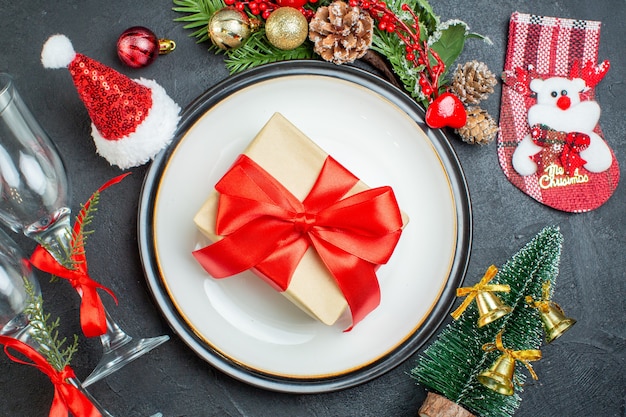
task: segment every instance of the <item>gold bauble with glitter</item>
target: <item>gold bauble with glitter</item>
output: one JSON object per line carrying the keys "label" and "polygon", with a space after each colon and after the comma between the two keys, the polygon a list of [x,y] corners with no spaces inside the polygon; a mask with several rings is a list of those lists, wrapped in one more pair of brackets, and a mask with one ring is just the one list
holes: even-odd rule
{"label": "gold bauble with glitter", "polygon": [[245,12],[238,10],[233,7],[226,7],[215,12],[209,21],[207,29],[210,38],[214,45],[221,49],[226,50],[236,48],[240,46],[249,38],[251,34],[258,26],[258,21],[249,18]]}
{"label": "gold bauble with glitter", "polygon": [[302,44],[306,39],[308,35],[308,22],[302,13],[297,9],[290,7],[280,7],[271,13],[266,21],[265,28],[268,41],[274,46],[282,50],[291,50],[296,48]]}

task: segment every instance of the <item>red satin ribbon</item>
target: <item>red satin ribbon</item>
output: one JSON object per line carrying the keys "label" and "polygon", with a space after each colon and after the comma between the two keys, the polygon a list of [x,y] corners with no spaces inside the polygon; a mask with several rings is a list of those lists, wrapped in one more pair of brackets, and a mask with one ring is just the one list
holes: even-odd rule
{"label": "red satin ribbon", "polygon": [[[572,175],[576,169],[584,166],[588,162],[580,156],[580,152],[588,148],[590,144],[590,139],[589,135],[579,132],[570,132],[568,133],[554,130],[543,124],[537,124],[531,127],[531,137],[534,143],[545,148],[550,148],[548,159],[556,156],[567,174]],[[546,161],[536,161],[536,162],[547,166]],[[541,151],[539,158],[544,158],[545,153]]]}
{"label": "red satin ribbon", "polygon": [[[4,344],[4,350],[9,359],[17,363],[36,367],[38,369],[49,377],[54,386],[54,396],[48,417],[67,417],[70,412],[73,416],[88,417],[101,417],[101,413],[82,392],[68,381],[69,378],[76,378],[75,374],[71,367],[66,366],[63,370],[59,371],[52,366],[47,361],[41,354],[31,347],[16,339],[4,336],[0,336],[0,344]],[[18,358],[10,352],[11,349],[23,355],[32,362],[28,362]]]}
{"label": "red satin ribbon", "polygon": [[[96,289],[102,289],[106,292],[117,302],[117,298],[111,290],[92,279],[88,274],[87,261],[84,250],[75,250],[70,259],[71,269],[61,264],[47,251],[39,244],[31,256],[30,261],[36,268],[56,276],[67,279],[75,290],[81,295],[80,316],[81,327],[85,337],[96,337],[105,333],[107,326],[104,305]],[[84,237],[81,232],[81,226],[85,216],[96,194],[101,192],[110,186],[119,182],[131,173],[125,173],[106,182],[88,199],[79,213],[74,225],[71,244],[73,248],[84,248]]]}
{"label": "red satin ribbon", "polygon": [[286,290],[295,269],[308,247],[312,245],[336,281],[350,308],[354,326],[380,303],[380,292],[375,272],[377,265],[386,263],[394,250],[402,230],[402,218],[393,191],[390,187],[375,188],[344,198],[346,194],[359,180],[331,157],[327,158],[313,188],[302,203],[270,174],[245,155],[241,156],[215,187],[220,194],[216,225],[216,233],[224,238],[213,244],[193,252],[199,263],[215,278],[224,278],[254,267],[260,271],[268,271],[267,276],[279,291]]}

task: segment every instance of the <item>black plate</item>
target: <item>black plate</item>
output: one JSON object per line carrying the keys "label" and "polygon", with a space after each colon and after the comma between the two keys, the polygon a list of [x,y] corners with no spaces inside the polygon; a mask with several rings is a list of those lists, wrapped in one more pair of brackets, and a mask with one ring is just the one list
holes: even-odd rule
{"label": "black plate", "polygon": [[[138,227],[140,253],[148,285],[159,308],[171,327],[194,352],[218,369],[244,382],[271,390],[299,393],[327,392],[357,385],[381,375],[399,364],[417,351],[441,324],[454,302],[456,289],[462,282],[469,260],[472,232],[472,218],[468,189],[461,167],[444,131],[429,129],[424,122],[424,110],[404,93],[387,82],[363,70],[315,61],[290,61],[267,65],[230,77],[204,93],[184,111],[174,143],[156,158],[146,176],[140,200]],[[273,82],[281,83],[292,78],[340,80],[341,84],[374,95],[414,122],[416,129],[423,131],[423,139],[438,159],[449,184],[449,193],[454,205],[453,222],[454,239],[449,260],[444,259],[447,273],[435,299],[424,317],[414,324],[411,331],[394,341],[392,346],[372,359],[338,372],[313,372],[309,375],[279,371],[242,360],[234,353],[220,346],[209,332],[200,330],[189,316],[185,303],[177,299],[172,287],[172,280],[163,264],[165,255],[180,258],[173,263],[186,262],[197,236],[190,237],[187,248],[159,248],[168,232],[157,230],[155,211],[161,190],[166,188],[164,177],[170,181],[179,180],[171,162],[181,157],[186,136],[199,126],[203,118],[223,106],[231,105],[249,92]],[[317,107],[313,109],[300,109],[308,112],[308,117],[319,117],[322,124],[325,117],[332,117],[325,108]],[[270,114],[274,111],[271,98],[248,104]],[[217,179],[231,161],[220,162],[219,166],[201,167]],[[172,218],[168,221],[183,229],[187,234],[191,219]],[[206,128],[206,141],[219,140],[211,136],[220,129]],[[206,196],[211,186],[202,185],[195,192]],[[240,115],[233,115],[234,119],[244,122],[249,119],[245,111]],[[232,121],[212,120],[214,124],[232,123]],[[179,187],[196,186],[183,181]],[[229,128],[221,126],[221,132],[228,132]],[[170,204],[182,204],[173,200]]]}

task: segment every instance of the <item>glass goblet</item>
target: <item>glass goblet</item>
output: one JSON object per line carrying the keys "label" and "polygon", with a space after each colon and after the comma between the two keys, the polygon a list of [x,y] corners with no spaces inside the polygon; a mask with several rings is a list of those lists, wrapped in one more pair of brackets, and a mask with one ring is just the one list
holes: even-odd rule
{"label": "glass goblet", "polygon": [[[27,260],[15,242],[4,232],[0,229],[0,335],[16,339],[41,353],[51,348],[41,342],[35,335],[35,329],[28,312],[31,303],[41,299],[41,293],[39,283]],[[68,382],[74,386],[86,396],[103,417],[113,417],[85,388],[77,378],[69,378]],[[162,413],[156,413],[150,417],[162,417]],[[30,288],[30,292],[27,288],[26,282]]]}
{"label": "glass goblet", "polygon": [[[31,320],[27,311],[32,302],[41,296],[39,284],[25,257],[12,239],[0,229],[0,335],[16,339],[41,353],[50,348],[41,343],[35,335],[35,329],[32,325]],[[77,378],[71,378],[67,381],[76,387],[86,396],[104,417],[113,417],[89,394]],[[30,285],[31,293],[27,290],[26,281]]]}
{"label": "glass goblet", "polygon": [[[22,233],[42,245],[61,265],[66,265],[71,251],[71,240],[72,232],[70,223],[69,192],[68,181],[63,163],[54,145],[21,98],[10,75],[5,73],[0,73],[0,221],[17,233]],[[169,336],[165,335],[152,338],[134,339],[124,332],[106,311],[107,325],[107,332],[100,337],[103,348],[103,356],[94,370],[82,384],[86,386],[108,375],[168,340]]]}

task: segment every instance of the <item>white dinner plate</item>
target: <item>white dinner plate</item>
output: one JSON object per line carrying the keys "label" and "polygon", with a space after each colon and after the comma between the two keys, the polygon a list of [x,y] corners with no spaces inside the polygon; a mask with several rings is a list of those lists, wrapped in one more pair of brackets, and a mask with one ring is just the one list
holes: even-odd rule
{"label": "white dinner plate", "polygon": [[[412,355],[439,326],[453,303],[455,290],[461,283],[467,266],[471,239],[471,212],[467,186],[459,163],[443,131],[428,129],[423,122],[423,109],[401,91],[366,71],[314,61],[290,61],[263,66],[229,78],[205,93],[185,111],[174,144],[154,161],[145,179],[139,210],[139,245],[149,288],[168,323],[190,348],[215,367],[242,381],[269,389],[288,392],[323,392],[349,387],[379,376]],[[220,281],[209,276],[192,257],[191,251],[207,244],[195,227],[192,218],[223,174],[275,111],[281,113],[312,140],[371,187],[392,185],[400,207],[411,218],[390,261],[378,270],[382,298],[380,305],[350,332],[344,332],[345,319],[330,327],[315,321],[249,271]]]}

